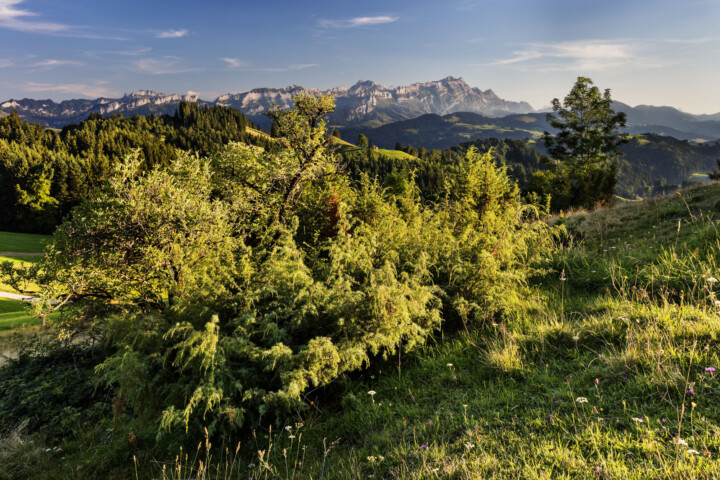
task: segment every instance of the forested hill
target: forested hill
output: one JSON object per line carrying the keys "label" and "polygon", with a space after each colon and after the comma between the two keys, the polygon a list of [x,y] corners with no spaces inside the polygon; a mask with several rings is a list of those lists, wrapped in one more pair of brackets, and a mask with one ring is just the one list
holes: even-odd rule
{"label": "forested hill", "polygon": [[0,230],[23,231],[42,233],[51,232],[62,218],[108,176],[116,162],[136,150],[146,168],[167,164],[176,157],[176,149],[196,152],[202,156],[212,154],[228,142],[237,141],[272,149],[272,140],[251,130],[253,125],[243,114],[231,108],[198,106],[192,103],[181,103],[174,115],[123,117],[119,116],[103,117],[95,113],[79,124],[68,125],[59,132],[45,129],[38,124],[32,125],[22,120],[14,113],[0,120]]}

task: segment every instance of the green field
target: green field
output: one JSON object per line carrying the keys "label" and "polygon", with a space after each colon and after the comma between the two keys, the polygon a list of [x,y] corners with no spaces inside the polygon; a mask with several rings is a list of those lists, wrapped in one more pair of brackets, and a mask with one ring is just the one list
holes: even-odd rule
{"label": "green field", "polygon": [[0,232],[0,252],[36,253],[42,252],[44,248],[48,243],[52,237],[47,235],[28,234],[5,232]]}
{"label": "green field", "polygon": [[[5,232],[0,232],[0,253],[41,253],[52,237],[51,236]],[[41,324],[39,320],[31,317],[25,311],[26,305],[19,301],[0,297],[0,331],[5,331],[24,326],[33,326]],[[42,256],[20,255],[0,255],[0,262],[9,261],[16,264],[24,265],[41,261]],[[0,291],[14,293],[19,293],[9,285],[0,282]]]}
{"label": "green field", "polygon": [[[376,159],[381,156],[388,158],[395,159],[416,160],[416,157],[405,152],[397,150],[381,149],[373,150],[373,155]],[[344,140],[335,138],[333,136],[333,142],[339,145],[338,150],[344,153],[355,153],[360,152],[364,153],[366,149],[361,148]]]}
{"label": "green field", "polygon": [[26,304],[20,301],[4,298],[0,298],[0,332],[15,329],[22,326],[37,326],[42,322],[38,319],[30,317],[26,312]]}

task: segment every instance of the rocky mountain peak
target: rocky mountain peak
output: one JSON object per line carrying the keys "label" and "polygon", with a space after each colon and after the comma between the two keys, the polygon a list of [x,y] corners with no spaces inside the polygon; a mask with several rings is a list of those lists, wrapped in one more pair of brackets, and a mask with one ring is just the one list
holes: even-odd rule
{"label": "rocky mountain peak", "polygon": [[449,76],[440,80],[395,87],[386,87],[369,80],[360,80],[350,87],[337,87],[323,91],[293,85],[283,88],[258,88],[240,93],[227,93],[210,102],[203,102],[195,93],[181,94],[164,94],[149,90],[140,90],[126,94],[121,99],[101,98],[93,100],[69,100],[58,103],[48,100],[41,103],[34,100],[10,101],[0,104],[0,115],[8,114],[14,109],[24,118],[57,127],[82,120],[92,113],[133,115],[173,113],[181,101],[185,101],[236,108],[254,120],[263,123],[268,121],[264,114],[274,105],[291,109],[293,96],[302,92],[329,93],[335,95],[336,109],[329,119],[332,124],[345,125],[379,124],[409,119],[425,114],[445,114],[466,111],[492,116],[532,112],[532,107],[524,102],[509,102],[498,97],[492,90],[482,91],[469,85],[461,78]]}

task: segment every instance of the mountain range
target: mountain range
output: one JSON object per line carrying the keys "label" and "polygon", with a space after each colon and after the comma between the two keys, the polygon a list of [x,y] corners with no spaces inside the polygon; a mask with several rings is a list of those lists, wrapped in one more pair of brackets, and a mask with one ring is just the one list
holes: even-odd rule
{"label": "mountain range", "polygon": [[200,100],[196,95],[170,95],[144,90],[125,95],[116,99],[108,98],[68,100],[57,103],[51,100],[11,100],[0,103],[0,116],[6,115],[15,109],[21,118],[56,128],[85,119],[92,113],[98,113],[102,115],[121,114],[125,115],[172,114],[182,100],[208,105],[219,105],[235,108],[260,125],[270,122],[264,114],[274,104],[286,109],[292,106],[292,97],[302,92],[334,94],[337,109],[327,118],[331,124],[373,127],[395,121],[409,119],[428,113],[445,114],[460,111],[477,112],[491,117],[535,111],[527,102],[514,102],[501,99],[492,91],[471,87],[461,78],[448,77],[439,81],[416,83],[408,86],[386,87],[370,81],[360,81],[351,87],[337,87],[324,91],[295,86],[278,89],[260,88],[241,93],[230,93],[220,96],[213,101]]}
{"label": "mountain range", "polygon": [[[334,94],[337,109],[327,118],[331,126],[354,132],[360,131],[372,137],[379,146],[400,141],[433,148],[449,147],[458,138],[462,141],[490,136],[525,138],[549,129],[545,113],[537,112],[526,102],[516,102],[503,99],[492,91],[469,86],[462,78],[448,77],[441,80],[396,87],[386,87],[371,81],[360,81],[351,87],[337,87],[324,91],[296,86],[281,88],[259,88],[246,92],[224,94],[212,101],[201,100],[197,95],[165,94],[144,90],[125,95],[120,98],[105,98],[68,100],[57,103],[51,100],[10,100],[0,103],[0,116],[9,115],[14,109],[22,119],[56,128],[81,121],[93,113],[104,115],[120,114],[124,116],[174,113],[180,102],[194,102],[205,105],[218,105],[236,108],[257,124],[268,128],[269,120],[264,114],[273,104],[288,109],[292,104],[292,96],[302,92]],[[720,113],[709,115],[692,115],[670,107],[639,106],[634,107],[615,101],[615,109],[628,113],[628,133],[653,133],[700,142],[720,139]],[[399,126],[412,130],[414,124],[424,125],[432,123],[446,131],[442,139],[430,135],[435,128],[417,133],[414,138],[395,138],[385,141],[384,134],[397,130],[396,122],[409,122]]]}

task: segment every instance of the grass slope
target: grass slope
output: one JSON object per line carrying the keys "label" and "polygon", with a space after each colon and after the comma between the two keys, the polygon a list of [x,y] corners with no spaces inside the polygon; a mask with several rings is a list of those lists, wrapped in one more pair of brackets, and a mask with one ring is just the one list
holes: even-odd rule
{"label": "grass slope", "polygon": [[[401,160],[417,160],[417,157],[414,156],[402,151],[397,150],[383,149],[377,148],[379,149],[373,150],[373,156],[376,158],[382,157]],[[365,153],[366,149],[359,147],[344,140],[333,137],[334,143],[338,145],[338,151],[341,153],[351,153],[356,152]]]}
{"label": "grass slope", "polygon": [[0,232],[0,252],[38,253],[42,251],[46,244],[50,241],[51,237],[46,235],[27,234],[7,232]]}
{"label": "grass slope", "polygon": [[[373,368],[307,394],[308,409],[287,420],[283,429],[257,429],[236,450],[234,445],[204,446],[163,466],[134,449],[132,437],[113,438],[113,449],[137,455],[137,465],[130,457],[119,477],[160,478],[457,479],[595,479],[720,478],[720,319],[718,303],[720,268],[720,184],[686,190],[683,195],[646,201],[592,213],[580,212],[554,220],[563,223],[572,236],[549,262],[548,273],[531,284],[528,297],[512,312],[466,330],[448,328],[422,349],[377,363]],[[80,437],[60,441],[58,450],[38,453],[37,446],[15,446],[7,471],[18,465],[40,465],[38,478],[90,477],[90,464],[106,455],[106,423]]]}
{"label": "grass slope", "polygon": [[22,302],[10,299],[0,298],[0,332],[2,332],[15,329],[22,326],[38,326],[42,322],[38,319],[29,317],[26,311],[26,305]]}
{"label": "grass slope", "polygon": [[[299,476],[310,478],[599,478],[720,478],[720,376],[705,369],[720,368],[720,316],[715,305],[716,286],[712,279],[720,275],[712,258],[720,256],[720,230],[715,221],[719,184],[686,191],[683,195],[592,213],[579,213],[563,220],[578,240],[554,259],[555,271],[539,281],[524,309],[470,331],[436,338],[436,342],[409,356],[392,359],[362,376],[349,378],[339,387],[311,397],[312,410],[302,416],[303,425],[281,433],[265,432],[258,447],[272,453],[260,459],[256,452],[242,467],[253,478],[285,478],[283,451],[304,452],[305,460]],[[272,474],[254,467],[264,461]],[[644,273],[654,267],[654,284]]]}
{"label": "grass slope", "polygon": [[[7,232],[0,232],[0,252],[25,253],[41,253],[50,240],[52,236]],[[12,299],[0,298],[0,332],[27,326],[36,326],[40,324],[40,320],[29,316],[26,312],[26,304]],[[0,255],[0,262],[9,261],[16,264],[27,264],[37,262],[43,257],[39,256],[20,255],[6,256]],[[9,285],[0,282],[0,291],[15,293],[19,293]]]}

